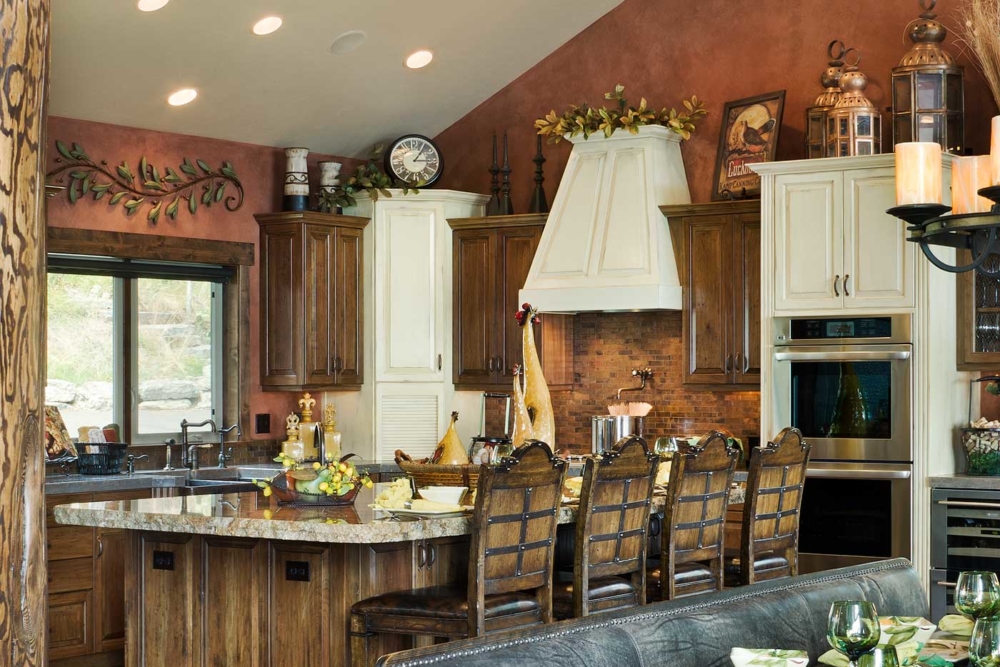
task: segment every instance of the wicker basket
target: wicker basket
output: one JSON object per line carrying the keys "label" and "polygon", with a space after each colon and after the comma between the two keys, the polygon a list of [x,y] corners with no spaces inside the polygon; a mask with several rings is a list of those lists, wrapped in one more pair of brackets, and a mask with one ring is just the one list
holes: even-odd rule
{"label": "wicker basket", "polygon": [[471,491],[476,490],[481,466],[476,464],[458,465],[445,465],[426,463],[414,461],[402,452],[397,451],[395,461],[403,471],[413,479],[417,488],[428,486],[465,486]]}

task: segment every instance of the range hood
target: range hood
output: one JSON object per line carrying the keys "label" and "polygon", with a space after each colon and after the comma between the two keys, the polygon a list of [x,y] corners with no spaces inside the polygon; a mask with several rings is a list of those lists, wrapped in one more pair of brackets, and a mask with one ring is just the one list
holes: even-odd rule
{"label": "range hood", "polygon": [[561,313],[681,309],[682,294],[667,221],[658,208],[662,205],[690,203],[690,195],[680,151],[680,135],[660,126],[643,126],[636,136],[620,129],[609,138],[598,136],[570,138],[574,145],[520,298],[544,312]]}

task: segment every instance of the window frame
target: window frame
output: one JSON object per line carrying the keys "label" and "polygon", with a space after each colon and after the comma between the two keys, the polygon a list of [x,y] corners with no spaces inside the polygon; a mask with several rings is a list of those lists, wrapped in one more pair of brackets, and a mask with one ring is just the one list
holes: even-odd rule
{"label": "window frame", "polygon": [[[212,265],[223,267],[231,276],[225,283],[220,301],[221,317],[212,322],[222,330],[221,363],[213,372],[221,383],[222,415],[216,417],[216,423],[230,425],[238,422],[246,440],[250,435],[249,368],[250,301],[249,296],[250,268],[255,262],[255,244],[248,243],[69,228],[47,227],[46,252],[55,254],[106,257],[129,260]],[[134,364],[133,341],[122,341],[122,363]],[[124,422],[125,406],[116,403],[114,409]],[[136,446],[162,445],[162,439],[154,442],[135,442]],[[131,304],[123,301],[121,309],[129,309]],[[129,419],[128,429],[134,430],[133,421]],[[133,401],[129,396],[126,401],[131,409]],[[228,439],[233,442],[237,438],[234,432]],[[141,440],[146,439],[157,434],[146,434]]]}

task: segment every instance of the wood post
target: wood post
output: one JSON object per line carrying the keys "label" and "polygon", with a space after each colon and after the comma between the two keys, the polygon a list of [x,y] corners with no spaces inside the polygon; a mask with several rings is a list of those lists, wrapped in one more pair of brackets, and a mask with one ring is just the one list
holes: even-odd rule
{"label": "wood post", "polygon": [[49,0],[0,0],[0,565],[0,664],[16,667],[36,667],[46,663],[46,550],[45,546],[43,377],[45,341],[44,166],[50,8]]}

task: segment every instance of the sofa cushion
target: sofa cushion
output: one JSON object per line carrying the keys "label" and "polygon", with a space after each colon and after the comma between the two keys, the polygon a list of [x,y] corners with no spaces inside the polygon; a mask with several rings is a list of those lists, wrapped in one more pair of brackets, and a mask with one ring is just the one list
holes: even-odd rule
{"label": "sofa cushion", "polygon": [[432,664],[436,667],[480,667],[515,664],[519,667],[726,667],[733,647],[775,647],[806,650],[813,661],[829,648],[825,637],[827,614],[832,601],[844,599],[866,599],[874,602],[881,615],[927,616],[927,599],[916,573],[907,560],[898,559],[809,575],[780,579],[751,586],[587,617],[520,631],[454,642],[383,656],[378,663],[384,667],[414,667]]}

